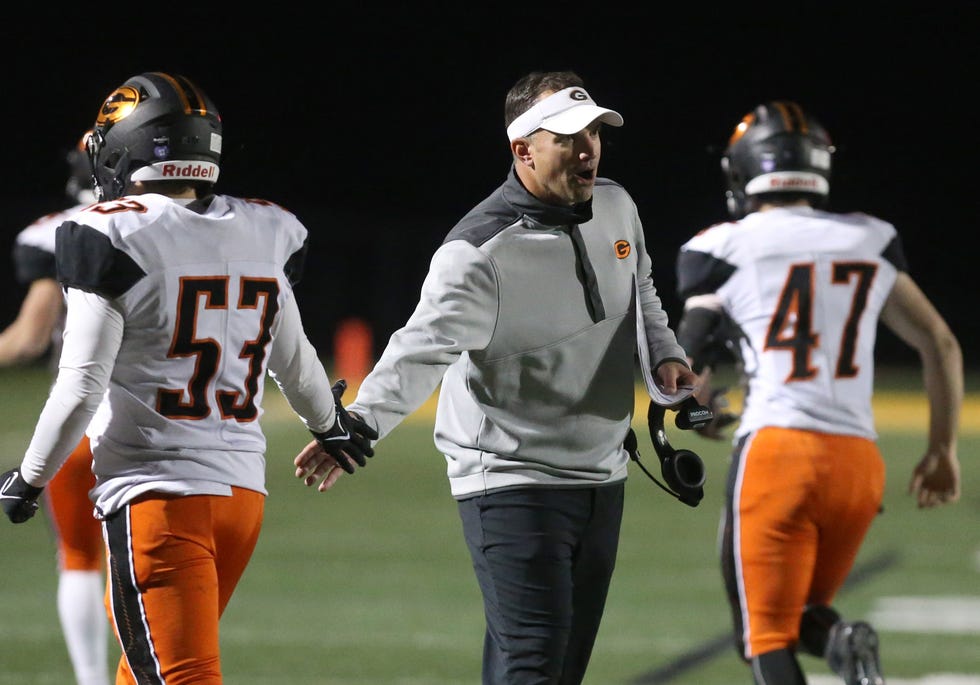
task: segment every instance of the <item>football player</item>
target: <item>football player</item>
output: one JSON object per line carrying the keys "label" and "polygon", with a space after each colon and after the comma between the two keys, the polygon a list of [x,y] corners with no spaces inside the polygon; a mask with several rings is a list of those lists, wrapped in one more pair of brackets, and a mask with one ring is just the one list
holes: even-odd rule
{"label": "football player", "polygon": [[[759,684],[801,685],[807,682],[796,657],[798,650],[825,658],[848,685],[883,684],[876,631],[864,621],[844,621],[831,604],[851,569],[866,534],[882,503],[886,470],[876,442],[872,405],[875,335],[880,320],[920,354],[930,411],[926,452],[912,474],[909,489],[921,508],[955,502],[960,496],[957,431],[963,391],[962,350],[946,323],[909,274],[899,235],[890,223],[863,213],[838,214],[827,210],[833,145],[825,128],[796,102],[774,100],[755,107],[737,126],[722,157],[731,221],[702,230],[681,247],[677,264],[678,288],[685,305],[677,336],[696,368],[714,355],[719,339],[735,339],[747,390],[741,417],[735,432],[721,531],[720,550],[724,580],[732,610],[736,646]],[[717,329],[733,325],[736,335],[718,335]]]}
{"label": "football player", "polygon": [[305,334],[292,288],[302,273],[308,233],[296,216],[271,202],[215,194],[222,149],[222,122],[214,103],[194,82],[182,76],[150,71],[125,80],[103,103],[86,146],[98,201],[58,226],[55,251],[58,277],[66,292],[67,314],[59,372],[20,467],[0,475],[0,504],[10,520],[20,523],[34,515],[38,497],[86,431],[91,444],[96,482],[90,494],[105,537],[108,571],[106,602],[122,652],[116,683],[221,682],[218,622],[254,550],[263,519],[266,441],[259,424],[266,373],[272,377],[297,414],[334,461],[323,479],[327,486],[371,457],[374,431],[350,418],[340,405],[342,381],[332,391],[327,374]]}

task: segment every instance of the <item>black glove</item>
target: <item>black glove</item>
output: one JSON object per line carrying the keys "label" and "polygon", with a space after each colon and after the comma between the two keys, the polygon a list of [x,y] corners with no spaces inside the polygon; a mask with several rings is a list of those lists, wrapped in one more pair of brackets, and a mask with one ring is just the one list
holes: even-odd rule
{"label": "black glove", "polygon": [[374,451],[370,441],[378,439],[378,433],[358,417],[347,412],[341,402],[341,398],[347,387],[346,380],[340,379],[332,387],[336,410],[336,421],[331,429],[322,433],[313,432],[314,437],[325,451],[334,457],[340,467],[352,475],[355,469],[352,459],[360,466],[365,466],[367,457],[373,457]]}
{"label": "black glove", "polygon": [[14,523],[22,523],[33,517],[39,506],[37,500],[44,489],[27,484],[21,475],[19,469],[15,468],[0,475],[0,505],[8,518]]}

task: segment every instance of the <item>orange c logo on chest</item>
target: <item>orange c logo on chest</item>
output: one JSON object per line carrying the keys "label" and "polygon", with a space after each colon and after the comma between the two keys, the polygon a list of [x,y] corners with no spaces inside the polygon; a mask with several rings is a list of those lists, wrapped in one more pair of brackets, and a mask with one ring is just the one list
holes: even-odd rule
{"label": "orange c logo on chest", "polygon": [[631,254],[631,246],[629,242],[625,240],[617,240],[614,245],[614,249],[617,259],[625,259]]}

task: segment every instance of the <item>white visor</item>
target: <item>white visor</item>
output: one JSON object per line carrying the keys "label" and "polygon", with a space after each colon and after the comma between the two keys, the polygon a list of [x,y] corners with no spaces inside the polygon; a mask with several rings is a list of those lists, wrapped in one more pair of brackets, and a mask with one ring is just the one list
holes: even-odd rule
{"label": "white visor", "polygon": [[131,175],[130,181],[182,180],[187,181],[205,181],[213,183],[217,181],[219,173],[218,165],[208,161],[192,160],[173,160],[152,163],[138,169]]}
{"label": "white visor", "polygon": [[599,107],[582,87],[569,87],[540,100],[513,121],[507,128],[507,134],[510,141],[526,136],[539,129],[544,129],[558,134],[569,135],[577,133],[586,128],[597,119],[609,125],[618,127],[623,125],[623,117],[613,110]]}
{"label": "white visor", "polygon": [[810,172],[786,171],[784,172],[774,172],[761,175],[754,178],[746,184],[745,195],[752,195],[776,192],[807,192],[826,196],[829,192],[829,184],[826,178],[818,174]]}

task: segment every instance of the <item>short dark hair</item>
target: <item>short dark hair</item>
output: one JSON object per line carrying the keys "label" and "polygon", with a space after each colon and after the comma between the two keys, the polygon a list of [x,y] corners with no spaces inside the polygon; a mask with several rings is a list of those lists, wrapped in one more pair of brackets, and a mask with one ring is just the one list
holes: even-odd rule
{"label": "short dark hair", "polygon": [[214,193],[214,183],[206,181],[162,180],[142,181],[145,192],[161,194],[169,196],[179,194],[190,188],[194,190],[197,199]]}
{"label": "short dark hair", "polygon": [[508,92],[505,101],[505,128],[509,126],[516,118],[528,110],[539,98],[542,93],[548,91],[556,92],[571,87],[584,87],[584,82],[575,72],[566,70],[545,72],[539,71],[532,72],[523,77],[514,84]]}

